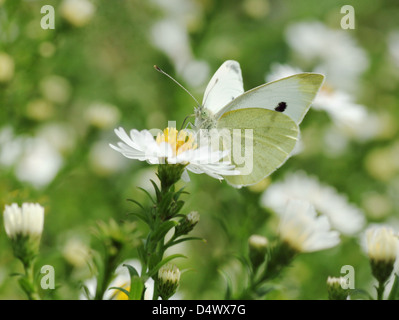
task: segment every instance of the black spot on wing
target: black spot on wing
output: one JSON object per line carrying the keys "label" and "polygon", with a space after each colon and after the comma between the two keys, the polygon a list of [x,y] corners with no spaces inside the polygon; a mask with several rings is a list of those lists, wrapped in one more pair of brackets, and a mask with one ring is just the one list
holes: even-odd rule
{"label": "black spot on wing", "polygon": [[275,107],[275,111],[282,112],[284,112],[286,110],[287,106],[286,102],[279,102],[277,106]]}

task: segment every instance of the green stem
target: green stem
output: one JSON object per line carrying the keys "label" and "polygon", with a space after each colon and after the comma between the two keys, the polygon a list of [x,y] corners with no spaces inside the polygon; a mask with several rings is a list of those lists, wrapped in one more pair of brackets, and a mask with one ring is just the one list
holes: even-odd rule
{"label": "green stem", "polygon": [[[160,180],[160,190],[155,206],[153,215],[151,216],[152,222],[150,225],[150,234],[156,235],[162,226],[162,224],[175,217],[177,213],[173,209],[173,205],[175,201],[170,195],[170,193],[174,193],[174,186],[179,180],[184,170],[184,166],[178,165],[158,165],[158,177]],[[145,258],[148,261],[143,261],[142,264],[143,268],[146,268],[147,275],[162,261],[166,248],[164,244],[165,240],[165,236],[155,239],[153,237],[149,236],[144,248]],[[159,296],[158,285],[159,287],[159,281],[157,275],[153,276],[154,283],[153,300],[158,300]]]}
{"label": "green stem", "polygon": [[22,286],[22,288],[27,295],[28,299],[31,300],[40,300],[40,297],[37,291],[34,280],[34,275],[33,264],[28,263],[24,263],[25,277],[27,284],[26,286]]}
{"label": "green stem", "polygon": [[383,295],[385,290],[385,286],[384,282],[379,281],[378,286],[377,288],[376,286],[377,294],[377,300],[383,300]]}

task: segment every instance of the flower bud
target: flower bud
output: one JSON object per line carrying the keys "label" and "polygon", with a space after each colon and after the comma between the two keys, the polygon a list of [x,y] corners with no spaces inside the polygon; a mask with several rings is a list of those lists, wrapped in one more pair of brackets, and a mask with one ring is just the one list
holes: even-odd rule
{"label": "flower bud", "polygon": [[338,277],[331,277],[329,276],[327,280],[327,288],[328,296],[329,300],[346,300],[348,296],[348,292],[345,288],[346,284],[346,279],[342,277],[336,278]]}
{"label": "flower bud", "polygon": [[24,265],[29,265],[38,252],[44,221],[44,208],[38,204],[28,203],[23,203],[21,209],[15,202],[10,206],[5,205],[4,216],[4,222],[5,230],[8,236],[12,241],[12,245],[15,256],[22,261]]}
{"label": "flower bud", "polygon": [[159,281],[158,286],[159,294],[163,300],[167,300],[175,293],[180,281],[180,271],[175,265],[171,264],[166,264],[159,269],[158,274]]}
{"label": "flower bud", "polygon": [[370,261],[372,271],[373,275],[379,282],[384,283],[388,279],[391,274],[393,270],[395,261],[397,256],[398,248],[398,237],[394,233],[392,229],[385,227],[380,227],[378,228],[371,228],[366,231],[367,251]]}
{"label": "flower bud", "polygon": [[267,250],[268,252],[269,244],[267,238],[264,237],[259,235],[253,235],[249,238],[248,242],[249,248],[249,257],[251,262],[254,269],[255,270],[265,261]]}
{"label": "flower bud", "polygon": [[200,214],[196,211],[192,211],[180,220],[180,223],[176,226],[175,230],[175,234],[179,236],[188,234],[196,226],[200,219]]}

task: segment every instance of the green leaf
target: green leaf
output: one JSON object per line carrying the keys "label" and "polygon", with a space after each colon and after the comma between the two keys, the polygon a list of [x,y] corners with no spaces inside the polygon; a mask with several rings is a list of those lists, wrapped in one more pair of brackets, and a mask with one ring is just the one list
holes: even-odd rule
{"label": "green leaf", "polygon": [[179,212],[184,205],[185,202],[183,201],[177,201],[175,204],[173,212],[173,216]]}
{"label": "green leaf", "polygon": [[167,193],[163,195],[158,207],[161,214],[162,215],[164,215],[164,218],[168,215],[166,214],[165,216],[164,213],[168,213],[169,210],[168,210],[171,204],[173,197],[174,193],[172,192],[167,192]]}
{"label": "green leaf", "polygon": [[181,254],[174,254],[170,256],[169,256],[158,263],[153,269],[148,272],[148,276],[151,277],[153,277],[159,269],[160,268],[167,263],[172,260],[178,258],[187,258],[187,257]]}
{"label": "green leaf", "polygon": [[127,201],[131,202],[137,205],[142,209],[145,210],[145,208],[137,201],[133,199],[127,199]]}
{"label": "green leaf", "polygon": [[127,268],[129,272],[131,278],[135,276],[139,276],[139,274],[136,269],[132,266],[127,264],[123,264],[123,266]]}
{"label": "green leaf", "polygon": [[32,285],[29,280],[25,277],[22,277],[19,279],[19,283],[22,289],[28,294],[34,292],[34,289]]}
{"label": "green leaf", "polygon": [[157,242],[164,237],[169,230],[179,224],[178,223],[178,222],[173,220],[169,220],[161,224],[159,228],[157,230],[156,229],[152,235],[154,242]]}
{"label": "green leaf", "polygon": [[161,192],[158,187],[156,183],[152,180],[149,181],[152,183],[152,184],[154,188],[156,193],[157,201],[159,202],[162,196],[161,197]]}
{"label": "green leaf", "polygon": [[256,289],[256,293],[259,298],[263,297],[267,294],[275,289],[275,287],[273,286],[268,285],[270,284],[265,284]]}
{"label": "green leaf", "polygon": [[26,276],[24,274],[16,272],[10,274],[11,277],[18,276]]}
{"label": "green leaf", "polygon": [[145,252],[145,248],[144,245],[140,245],[140,247],[139,245],[137,249],[138,255],[138,256],[140,260],[141,261],[145,263],[147,263],[147,256]]}
{"label": "green leaf", "polygon": [[233,293],[232,292],[232,282],[228,274],[221,270],[218,270],[218,271],[222,276],[225,279],[226,283],[226,290],[224,298],[224,300],[231,300],[232,298]]}
{"label": "green leaf", "polygon": [[145,286],[143,280],[138,276],[132,276],[131,279],[130,292],[128,296],[129,296],[129,300],[141,300],[142,296]]}
{"label": "green leaf", "polygon": [[141,187],[138,187],[138,189],[139,189],[145,193],[150,199],[155,205],[155,202],[152,196],[148,191]]}
{"label": "green leaf", "polygon": [[399,275],[397,274],[395,274],[394,278],[394,282],[391,289],[390,293],[388,297],[388,300],[399,300]]}
{"label": "green leaf", "polygon": [[83,290],[85,296],[88,300],[92,300],[93,299],[92,295],[91,295],[89,290],[87,286],[83,284],[81,286]]}
{"label": "green leaf", "polygon": [[132,213],[128,213],[130,214],[134,216],[135,216],[143,221],[149,225],[150,223],[150,222],[147,215],[143,214],[144,213],[130,212]]}
{"label": "green leaf", "polygon": [[206,240],[202,238],[198,237],[184,237],[186,238],[182,238],[175,240],[174,241],[169,243],[169,242],[165,245],[165,249],[182,242],[186,241],[195,240],[199,240],[205,242],[206,242]]}

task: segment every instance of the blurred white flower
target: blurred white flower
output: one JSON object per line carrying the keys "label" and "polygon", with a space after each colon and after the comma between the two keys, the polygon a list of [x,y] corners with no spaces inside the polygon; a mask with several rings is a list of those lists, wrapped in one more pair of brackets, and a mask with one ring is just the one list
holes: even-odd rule
{"label": "blurred white flower", "polygon": [[43,229],[44,221],[44,208],[40,204],[36,203],[23,203],[20,208],[15,202],[9,206],[6,204],[4,212],[4,224],[5,230],[8,236],[12,239],[17,237],[18,235],[40,237],[42,233]]}
{"label": "blurred white flower", "polygon": [[188,32],[188,27],[194,18],[202,13],[199,7],[194,1],[184,0],[172,0],[168,1],[152,0],[164,11],[165,17],[161,20],[156,22],[153,26],[151,32],[151,39],[154,45],[165,53],[173,63],[177,73],[191,86],[199,86],[204,83],[208,79],[210,68],[206,62],[195,59],[191,49]]}
{"label": "blurred white flower", "polygon": [[120,112],[116,106],[101,102],[95,102],[88,107],[84,115],[89,124],[101,129],[106,129],[114,127],[118,122],[121,116]]}
{"label": "blurred white flower", "polygon": [[4,126],[0,131],[0,165],[7,167],[11,167],[17,160],[21,155],[23,151],[24,147],[24,139],[20,137],[15,137],[12,126]]}
{"label": "blurred white flower", "polygon": [[43,78],[40,82],[40,88],[43,95],[45,97],[50,101],[55,103],[59,103],[61,104],[67,102],[70,96],[72,90],[71,86],[69,82],[66,78],[56,75],[50,75]]}
{"label": "blurred white flower", "polygon": [[321,22],[317,21],[310,21],[295,23],[289,26],[286,31],[286,39],[289,45],[302,60],[306,63],[317,63],[318,67],[317,71],[328,74],[330,82],[337,88],[351,91],[356,88],[359,76],[369,67],[369,60],[364,50],[358,46],[356,42],[347,31],[339,29],[330,29]]}
{"label": "blurred white flower", "polygon": [[322,250],[336,246],[340,241],[338,232],[330,230],[330,225],[327,217],[323,216],[318,216],[313,206],[308,201],[294,200],[289,200],[281,217],[279,228],[279,235],[281,240],[289,245],[293,249],[298,252],[310,252]]}
{"label": "blurred white flower", "polygon": [[397,160],[399,157],[399,141],[386,146],[382,147],[375,148],[368,152],[364,159],[364,165],[369,174],[374,178],[381,181],[388,181],[392,179],[399,171],[399,163]]}
{"label": "blurred white flower", "polygon": [[53,56],[56,50],[56,46],[51,42],[47,41],[45,41],[41,43],[38,50],[41,56],[47,58]]}
{"label": "blurred white flower", "polygon": [[9,55],[3,52],[0,52],[0,83],[3,82],[7,82],[11,80],[13,78],[14,74],[14,69],[15,67],[13,58]]}
{"label": "blurred white flower", "polygon": [[58,172],[62,165],[63,161],[61,154],[47,137],[39,132],[38,137],[15,136],[12,127],[5,127],[0,132],[0,165],[14,169],[15,176],[21,181],[26,181],[39,188],[45,186],[52,181]]}
{"label": "blurred white flower", "polygon": [[234,175],[239,173],[230,162],[221,161],[228,153],[228,151],[223,152],[219,151],[212,151],[208,145],[198,146],[193,134],[184,130],[178,131],[174,128],[166,128],[162,134],[159,133],[155,140],[153,136],[148,130],[139,131],[134,129],[130,131],[129,137],[123,128],[115,129],[115,133],[124,142],[118,142],[117,146],[110,145],[113,149],[121,153],[128,158],[142,161],[146,161],[151,164],[163,164],[167,162],[169,164],[181,164],[186,165],[187,170],[197,174],[205,173],[210,176],[221,180],[223,175]]}
{"label": "blurred white flower", "polygon": [[104,141],[99,141],[94,143],[90,150],[88,159],[92,169],[98,174],[102,176],[106,176],[122,169],[127,165],[126,159],[122,158],[116,153],[112,151],[109,147],[108,143]]}
{"label": "blurred white flower", "polygon": [[45,99],[40,98],[38,99],[34,99],[28,102],[26,108],[26,115],[30,118],[37,121],[42,121],[50,119],[54,114],[54,109],[53,104],[49,101]]}
{"label": "blurred white flower", "polygon": [[62,254],[66,261],[75,267],[80,268],[86,266],[90,258],[90,248],[78,237],[75,236],[68,239],[64,246],[62,250]]}
{"label": "blurred white flower", "polygon": [[[325,111],[329,116],[338,129],[335,134],[342,136],[336,139],[344,139],[343,134],[347,137],[356,139],[360,141],[364,141],[375,137],[382,129],[381,122],[377,116],[368,111],[365,106],[355,103],[352,95],[342,90],[333,88],[330,82],[329,74],[326,74],[326,80],[322,87],[316,96],[312,104],[312,109]],[[266,81],[272,81],[303,72],[301,69],[293,67],[289,65],[276,63],[271,66],[271,72],[265,76]]]}
{"label": "blurred white flower", "polygon": [[47,122],[38,129],[37,136],[38,138],[46,140],[52,147],[62,154],[67,153],[71,151],[75,148],[76,142],[76,132],[72,126],[65,122],[64,123],[60,122]]}
{"label": "blurred white flower", "polygon": [[340,194],[331,186],[321,184],[316,178],[310,177],[303,172],[299,172],[286,176],[283,181],[272,183],[265,191],[261,198],[261,204],[266,207],[270,208],[280,215],[284,213],[287,202],[291,199],[296,199],[308,201],[314,206],[316,210],[328,218],[333,228],[344,234],[352,235],[358,232],[363,228],[365,221],[364,215],[362,211],[354,205],[349,203],[346,196]]}
{"label": "blurred white flower", "polygon": [[60,10],[62,17],[75,27],[81,27],[87,24],[92,18],[94,14],[96,9],[92,2],[85,0],[63,0],[60,6]]}
{"label": "blurred white flower", "polygon": [[44,139],[40,138],[32,138],[24,140],[24,150],[22,155],[16,165],[15,173],[18,179],[22,181],[26,181],[37,187],[43,187],[52,181],[58,172],[62,165],[63,161],[62,157],[59,152]]}
{"label": "blurred white flower", "polygon": [[393,63],[398,69],[399,67],[399,30],[395,30],[395,31],[390,32],[387,38],[388,48],[389,53]]}

